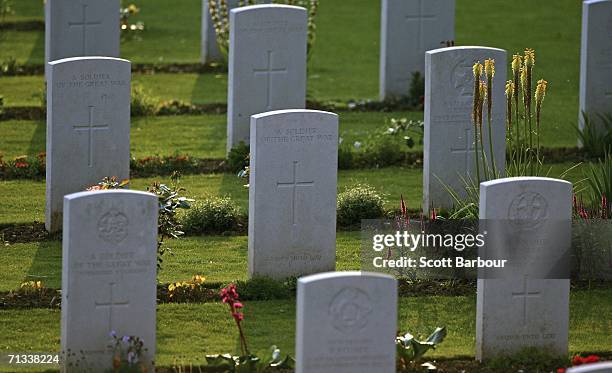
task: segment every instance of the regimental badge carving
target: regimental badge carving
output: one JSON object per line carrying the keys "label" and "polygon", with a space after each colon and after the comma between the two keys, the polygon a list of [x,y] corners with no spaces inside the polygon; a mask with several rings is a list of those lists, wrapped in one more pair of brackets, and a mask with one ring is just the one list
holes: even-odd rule
{"label": "regimental badge carving", "polygon": [[537,192],[524,192],[515,197],[510,205],[508,213],[508,219],[513,226],[523,230],[532,230],[538,228],[548,217],[548,204],[545,198]]}
{"label": "regimental badge carving", "polygon": [[103,215],[98,222],[98,236],[102,239],[113,244],[118,244],[126,238],[128,234],[128,224],[129,222],[127,216],[118,210],[113,208]]}
{"label": "regimental badge carving", "polygon": [[451,86],[457,90],[460,96],[472,96],[473,84],[473,76],[472,65],[465,59],[460,59],[455,65],[451,71]]}
{"label": "regimental badge carving", "polygon": [[350,334],[358,331],[366,327],[372,312],[372,303],[367,293],[359,289],[351,287],[346,287],[335,295],[330,305],[329,312],[332,322],[333,327],[343,333]]}

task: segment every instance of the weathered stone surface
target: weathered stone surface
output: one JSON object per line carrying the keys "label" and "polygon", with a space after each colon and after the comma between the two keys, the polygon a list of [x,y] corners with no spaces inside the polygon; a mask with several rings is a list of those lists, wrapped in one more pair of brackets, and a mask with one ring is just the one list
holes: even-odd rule
{"label": "weathered stone surface", "polygon": [[579,99],[580,119],[579,117],[580,128],[585,127],[582,113],[586,113],[599,127],[604,127],[599,116],[612,114],[612,0],[588,0],[583,2],[581,60],[580,86]]}
{"label": "weathered stone surface", "polygon": [[46,175],[46,228],[52,232],[61,229],[63,197],[68,194],[82,191],[100,181],[103,177],[116,176],[123,179],[129,177],[130,147],[130,91],[131,65],[129,61],[114,58],[96,57],[79,57],[50,62],[49,69],[47,91],[47,152]]}
{"label": "weathered stone surface", "polygon": [[280,109],[301,109],[305,108],[306,82],[307,20],[307,10],[300,7],[281,5],[257,5],[233,9],[230,14],[230,45],[228,79],[228,106],[227,151],[242,141],[249,143],[249,123],[251,115]]}
{"label": "weathered stone surface", "polygon": [[338,119],[336,114],[326,112],[306,110],[282,110],[253,116],[251,121],[249,205],[249,276],[264,276],[279,278],[309,274],[335,269],[337,171]]}
{"label": "weathered stone surface", "polygon": [[[571,244],[572,184],[566,181],[536,177],[504,178],[480,184],[480,214],[481,224],[486,224],[488,233],[486,249],[506,253],[506,259],[512,259],[513,266],[506,269],[506,275],[494,278],[486,276],[486,271],[480,272],[477,284],[476,356],[479,361],[501,355],[515,353],[527,347],[535,347],[556,354],[566,356],[568,347],[569,301],[569,277],[542,276],[541,273],[551,273],[567,253]],[[533,261],[539,261],[538,268],[533,267]]]}
{"label": "weathered stone surface", "polygon": [[[466,197],[464,179],[476,180],[474,126],[472,120],[473,92],[474,80],[472,65],[478,61],[482,63],[487,59],[494,59],[496,72],[493,81],[492,133],[495,162],[502,176],[504,175],[506,130],[505,119],[506,108],[504,91],[506,75],[506,52],[500,49],[481,47],[471,47],[467,46],[438,49],[426,52],[424,135],[423,210],[428,211],[432,208],[451,208],[454,202],[446,188],[452,189],[461,197]],[[491,157],[489,149],[487,115],[485,110],[483,122],[483,134],[485,153],[490,165]],[[479,168],[483,168],[482,161]],[[481,178],[484,173],[481,169]]]}
{"label": "weathered stone surface", "polygon": [[119,57],[120,41],[120,22],[119,18],[120,0],[47,0],[45,4],[45,53],[47,62],[73,57],[92,56]]}
{"label": "weathered stone surface", "polygon": [[455,9],[455,0],[382,0],[381,25],[380,78],[380,100],[408,95],[413,72],[419,72],[423,77],[424,69],[425,52],[431,50],[445,46],[447,41],[454,41]]}
{"label": "weathered stone surface", "polygon": [[365,373],[376,372],[395,372],[395,338],[397,330],[397,281],[393,276],[363,272],[329,272],[303,277],[298,280],[296,328],[296,372]]}
{"label": "weathered stone surface", "polygon": [[110,333],[114,331],[120,339],[124,335],[141,337],[146,349],[142,362],[151,372],[156,346],[156,273],[158,201],[156,196],[149,193],[120,190],[84,192],[67,195],[64,200],[64,220],[62,262],[62,291],[61,344],[62,352],[68,357],[63,371],[74,371],[69,364],[79,360],[79,366],[88,371],[111,371],[113,366],[113,351],[109,346],[111,340]]}

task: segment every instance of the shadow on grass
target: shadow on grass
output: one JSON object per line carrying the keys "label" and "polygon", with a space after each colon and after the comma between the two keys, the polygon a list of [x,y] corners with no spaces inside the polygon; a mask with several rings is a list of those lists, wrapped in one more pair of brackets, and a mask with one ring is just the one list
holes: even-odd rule
{"label": "shadow on grass", "polygon": [[25,273],[23,281],[42,281],[45,286],[50,288],[59,289],[61,285],[62,250],[60,241],[44,241],[39,243],[35,254],[29,268]]}
{"label": "shadow on grass", "polygon": [[32,48],[30,55],[27,60],[25,64],[35,64],[40,63],[40,60],[44,62],[45,56],[45,32],[38,32],[36,41]]}

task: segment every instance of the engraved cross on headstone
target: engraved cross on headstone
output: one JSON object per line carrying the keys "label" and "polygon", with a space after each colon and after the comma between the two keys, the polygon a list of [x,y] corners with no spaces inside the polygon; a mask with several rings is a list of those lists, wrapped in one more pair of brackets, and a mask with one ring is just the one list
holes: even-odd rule
{"label": "engraved cross on headstone", "polygon": [[528,281],[527,277],[524,277],[523,282],[523,291],[517,293],[513,292],[512,295],[513,298],[522,298],[523,300],[522,310],[523,316],[523,325],[527,325],[527,306],[528,298],[537,298],[541,297],[541,292],[537,291],[528,291]]}
{"label": "engraved cross on headstone", "polygon": [[254,68],[253,71],[256,76],[262,74],[266,76],[266,108],[271,110],[272,97],[272,93],[271,82],[272,74],[287,74],[287,68],[283,67],[272,67],[273,63],[272,62],[273,51],[269,50],[267,52],[267,66],[264,68]]}
{"label": "engraved cross on headstone", "polygon": [[423,37],[425,33],[424,26],[424,21],[428,21],[435,20],[436,16],[432,14],[430,15],[424,14],[423,5],[423,0],[418,0],[419,4],[419,10],[417,15],[409,15],[405,16],[405,19],[410,22],[413,21],[417,21],[418,23],[417,31],[418,49],[419,51],[423,51],[425,47],[423,41]]}
{"label": "engraved cross on headstone", "polygon": [[116,284],[113,282],[109,282],[110,292],[110,300],[107,302],[101,302],[95,301],[95,308],[108,308],[109,316],[109,323],[108,332],[113,331],[113,311],[114,307],[129,307],[129,300],[121,301],[116,301],[114,297],[114,288]]}
{"label": "engraved cross on headstone", "polygon": [[310,187],[314,186],[314,181],[297,181],[297,173],[298,161],[293,161],[292,180],[291,182],[277,182],[277,188],[291,188],[292,190],[291,210],[292,218],[292,225],[295,226],[297,225],[296,216],[297,194],[297,187]]}
{"label": "engraved cross on headstone", "polygon": [[109,126],[106,124],[101,124],[97,125],[93,123],[93,117],[95,106],[89,106],[89,120],[87,124],[81,125],[77,125],[73,126],[75,131],[88,131],[88,166],[92,168],[93,162],[93,132],[96,130],[108,130]]}
{"label": "engraved cross on headstone", "polygon": [[470,161],[470,155],[474,153],[476,149],[475,150],[475,145],[473,136],[474,136],[473,129],[474,131],[473,123],[466,121],[462,121],[462,124],[465,124],[464,145],[457,147],[451,147],[451,153],[459,153],[459,154],[463,153],[465,157],[465,168],[466,174],[470,167],[469,163]]}
{"label": "engraved cross on headstone", "polygon": [[79,22],[68,22],[69,27],[82,27],[82,54],[85,55],[87,54],[87,26],[97,26],[101,25],[101,21],[87,21],[87,10],[88,4],[82,4],[82,20]]}

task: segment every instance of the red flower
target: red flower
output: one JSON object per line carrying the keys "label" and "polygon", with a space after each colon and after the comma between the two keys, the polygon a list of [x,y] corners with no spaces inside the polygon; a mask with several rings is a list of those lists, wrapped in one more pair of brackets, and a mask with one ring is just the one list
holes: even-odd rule
{"label": "red flower", "polygon": [[234,304],[234,308],[238,309],[243,308],[243,304],[239,302],[235,302]]}
{"label": "red flower", "polygon": [[437,214],[435,209],[436,208],[432,209],[431,216],[431,220],[436,220],[437,218]]}
{"label": "red flower", "polygon": [[233,312],[232,315],[236,321],[237,322],[239,322],[243,320],[244,319],[244,315],[241,313],[237,312]]}
{"label": "red flower", "polygon": [[26,168],[30,165],[27,162],[19,161],[15,163],[15,167],[18,168]]}
{"label": "red flower", "polygon": [[566,371],[566,369],[564,368],[558,368],[556,372],[557,373],[565,373]]}
{"label": "red flower", "polygon": [[85,190],[88,191],[97,191],[102,190],[102,187],[98,185],[94,185],[94,186],[89,187]]}
{"label": "red flower", "polygon": [[572,365],[575,366],[586,364],[595,363],[599,361],[601,359],[596,355],[590,355],[586,357],[583,357],[579,355],[576,355],[572,360]]}

